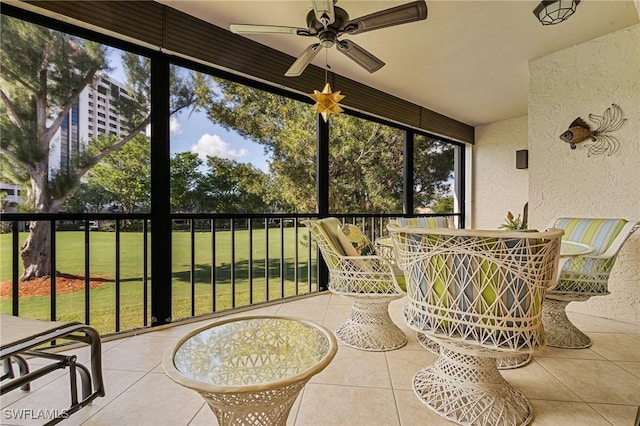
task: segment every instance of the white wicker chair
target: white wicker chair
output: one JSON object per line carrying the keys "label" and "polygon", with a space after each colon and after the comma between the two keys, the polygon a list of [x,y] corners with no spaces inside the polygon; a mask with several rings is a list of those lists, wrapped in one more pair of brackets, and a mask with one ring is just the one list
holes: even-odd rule
{"label": "white wicker chair", "polygon": [[350,300],[352,304],[351,316],[335,330],[337,340],[348,346],[367,351],[385,351],[400,348],[406,344],[407,338],[404,332],[391,320],[388,309],[390,302],[405,296],[405,291],[401,286],[404,282],[404,277],[400,271],[394,268],[388,260],[377,255],[365,256],[346,256],[337,233],[342,223],[336,218],[331,217],[317,220],[308,220],[303,222],[310,230],[310,234],[316,242],[329,269],[329,290]]}
{"label": "white wicker chair", "polygon": [[[452,224],[448,217],[436,216],[434,217],[415,217],[413,218],[399,217],[391,219],[390,224],[403,227],[438,228],[453,228]],[[392,264],[396,265],[396,257],[393,248],[393,244],[390,236],[386,236],[376,239],[376,249],[379,254],[389,260]],[[439,354],[439,346],[437,342],[431,339],[421,331],[416,331],[416,338],[419,344],[429,351],[435,354]],[[513,368],[514,363],[507,359],[499,361],[508,365],[508,368]],[[518,362],[519,366],[524,363]]]}
{"label": "white wicker chair", "polygon": [[593,246],[595,250],[588,255],[571,258],[564,263],[556,286],[548,291],[543,306],[543,322],[548,335],[548,345],[563,348],[586,348],[592,345],[590,338],[571,323],[566,314],[565,308],[572,301],[585,301],[594,296],[608,295],[608,281],[619,251],[632,233],[640,226],[640,222],[632,222],[622,219],[588,218],[562,217],[555,222],[554,227],[564,229],[563,239]]}
{"label": "white wicker chair", "polygon": [[546,289],[556,281],[562,231],[553,229],[545,232],[490,231],[447,229],[403,228],[389,225],[398,263],[405,273],[408,299],[404,313],[407,324],[416,330],[421,331],[440,345],[439,358],[434,364],[418,372],[413,378],[413,387],[416,394],[429,408],[448,420],[465,425],[526,425],[533,419],[532,409],[525,396],[506,382],[497,369],[496,359],[535,352],[545,345],[545,333],[542,325],[541,308]]}

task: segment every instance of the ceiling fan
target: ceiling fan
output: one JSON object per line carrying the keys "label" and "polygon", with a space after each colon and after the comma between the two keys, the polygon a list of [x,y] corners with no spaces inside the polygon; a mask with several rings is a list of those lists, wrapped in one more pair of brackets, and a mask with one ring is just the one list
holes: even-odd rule
{"label": "ceiling fan", "polygon": [[350,19],[348,13],[343,9],[334,5],[338,0],[311,0],[313,9],[306,16],[307,28],[266,25],[238,24],[230,24],[230,30],[235,34],[288,34],[302,36],[315,36],[320,40],[308,46],[284,75],[288,77],[299,76],[322,48],[329,48],[335,45],[338,50],[371,73],[376,71],[383,67],[385,63],[357,44],[350,40],[338,40],[341,35],[354,35],[369,31],[426,19],[427,15],[426,0],[420,0],[376,12],[354,19]]}

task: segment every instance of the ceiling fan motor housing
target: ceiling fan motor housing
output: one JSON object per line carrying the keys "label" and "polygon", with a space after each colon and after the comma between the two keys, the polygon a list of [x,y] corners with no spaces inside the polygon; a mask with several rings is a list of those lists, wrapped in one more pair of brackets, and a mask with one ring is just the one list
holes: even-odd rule
{"label": "ceiling fan motor housing", "polygon": [[[345,23],[349,21],[349,16],[347,12],[343,9],[339,7],[335,6],[334,9],[335,19],[333,23],[327,26],[328,29],[332,29],[335,34],[339,33]],[[307,13],[306,20],[307,26],[312,34],[321,34],[324,29],[325,31],[325,25],[317,19],[313,9]]]}

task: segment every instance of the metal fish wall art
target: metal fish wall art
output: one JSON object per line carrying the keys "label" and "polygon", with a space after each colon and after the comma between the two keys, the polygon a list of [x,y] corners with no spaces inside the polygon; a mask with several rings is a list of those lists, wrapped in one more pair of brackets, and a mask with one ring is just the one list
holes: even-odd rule
{"label": "metal fish wall art", "polygon": [[582,118],[578,117],[570,124],[568,129],[560,135],[560,139],[570,144],[571,149],[576,149],[577,144],[590,139],[593,143],[587,145],[587,156],[589,156],[606,153],[607,157],[613,155],[619,148],[620,143],[617,138],[609,133],[619,130],[628,119],[622,117],[622,109],[616,104],[612,104],[611,108],[607,108],[602,116],[591,114],[588,115],[590,121],[597,125],[594,131]]}

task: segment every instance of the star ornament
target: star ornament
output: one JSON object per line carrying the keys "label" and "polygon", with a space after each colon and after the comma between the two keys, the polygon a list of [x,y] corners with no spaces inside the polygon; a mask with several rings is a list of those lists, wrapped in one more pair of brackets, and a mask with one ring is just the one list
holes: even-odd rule
{"label": "star ornament", "polygon": [[312,98],[317,102],[312,107],[315,113],[321,114],[325,122],[327,122],[331,114],[337,115],[344,111],[342,109],[338,104],[345,96],[341,95],[340,91],[332,92],[330,85],[328,81],[321,92],[314,89],[314,93],[309,95]]}

